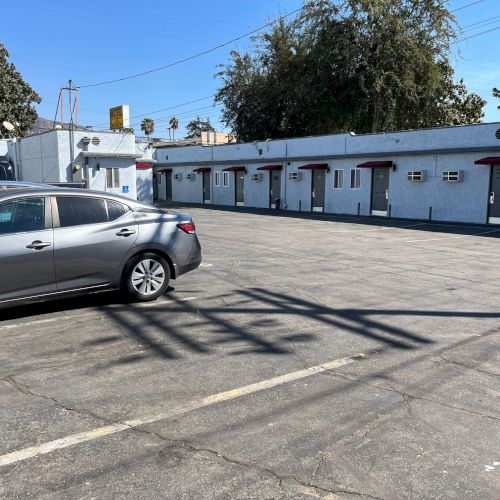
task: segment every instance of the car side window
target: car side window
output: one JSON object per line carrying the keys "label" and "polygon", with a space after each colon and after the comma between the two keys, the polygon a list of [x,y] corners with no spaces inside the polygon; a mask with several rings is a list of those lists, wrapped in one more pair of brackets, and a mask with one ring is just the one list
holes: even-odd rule
{"label": "car side window", "polygon": [[121,203],[111,200],[106,200],[108,212],[108,218],[110,222],[115,220],[119,218],[123,215],[128,211],[128,207],[127,207]]}
{"label": "car side window", "polygon": [[66,227],[102,223],[108,221],[105,199],[73,196],[59,196],[56,198],[59,213],[60,227]]}
{"label": "car side window", "polygon": [[21,199],[13,200],[0,204],[0,235],[45,230],[45,198],[23,198]]}

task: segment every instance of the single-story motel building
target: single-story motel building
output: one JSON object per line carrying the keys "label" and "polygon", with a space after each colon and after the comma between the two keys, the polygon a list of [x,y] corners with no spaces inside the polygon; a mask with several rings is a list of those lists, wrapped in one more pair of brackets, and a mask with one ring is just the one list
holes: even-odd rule
{"label": "single-story motel building", "polygon": [[56,183],[78,182],[88,188],[120,194],[148,203],[165,201],[315,212],[456,222],[500,224],[500,123],[483,124],[363,135],[350,133],[301,138],[218,145],[172,146],[167,143],[154,148],[129,133],[83,130],[71,131],[56,129],[15,140],[0,140],[0,178],[15,178],[23,181]]}
{"label": "single-story motel building", "polygon": [[352,133],[212,146],[161,147],[155,148],[154,181],[155,199],[175,202],[240,206],[308,212],[381,216],[412,219],[458,222],[500,224],[500,123],[482,124],[385,133],[357,135]]}

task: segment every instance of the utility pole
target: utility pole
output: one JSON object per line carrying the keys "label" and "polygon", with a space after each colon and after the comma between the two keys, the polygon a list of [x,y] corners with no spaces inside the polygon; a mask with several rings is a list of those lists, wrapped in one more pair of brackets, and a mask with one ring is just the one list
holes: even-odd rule
{"label": "utility pole", "polygon": [[[74,125],[73,116],[74,108],[72,105],[72,89],[73,91],[72,82],[71,78],[68,83],[69,105],[70,115],[69,134],[70,156],[70,160],[71,168],[73,168],[74,158]],[[75,102],[76,105],[76,99]]]}

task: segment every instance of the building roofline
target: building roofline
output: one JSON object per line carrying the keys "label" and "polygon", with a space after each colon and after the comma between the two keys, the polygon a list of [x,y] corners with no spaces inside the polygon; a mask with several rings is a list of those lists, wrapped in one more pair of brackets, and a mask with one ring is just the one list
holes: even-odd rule
{"label": "building roofline", "polygon": [[494,121],[492,122],[488,122],[473,124],[452,125],[446,126],[433,127],[414,129],[398,130],[383,132],[372,132],[359,134],[352,132],[342,132],[316,135],[300,136],[272,139],[261,139],[253,141],[243,142],[238,142],[219,144],[209,144],[205,145],[199,144],[191,144],[171,146],[162,145],[154,147],[157,149],[162,149],[170,147],[222,147],[242,145],[250,145],[260,143],[297,140],[330,137],[341,137],[345,136],[358,137],[362,137],[385,136],[393,134],[412,133],[417,132],[443,130],[470,127],[476,127],[496,125],[500,126],[500,121]]}
{"label": "building roofline", "polygon": [[185,161],[159,162],[154,166],[159,167],[171,167],[216,165],[255,164],[278,162],[291,162],[329,160],[336,160],[360,158],[396,158],[402,156],[419,156],[441,154],[455,154],[464,153],[464,149],[468,153],[495,151],[500,152],[500,144],[497,146],[488,146],[472,148],[454,148],[408,151],[396,151],[370,152],[347,154],[338,154],[312,155],[288,157],[252,158],[221,160],[195,160]]}

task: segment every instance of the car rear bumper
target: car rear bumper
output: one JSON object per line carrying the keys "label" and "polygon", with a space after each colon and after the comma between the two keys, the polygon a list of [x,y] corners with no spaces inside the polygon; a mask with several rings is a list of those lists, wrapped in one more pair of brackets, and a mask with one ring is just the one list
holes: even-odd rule
{"label": "car rear bumper", "polygon": [[194,236],[191,248],[188,257],[183,263],[177,262],[176,277],[196,269],[199,267],[202,261],[201,246],[196,235],[191,235]]}

